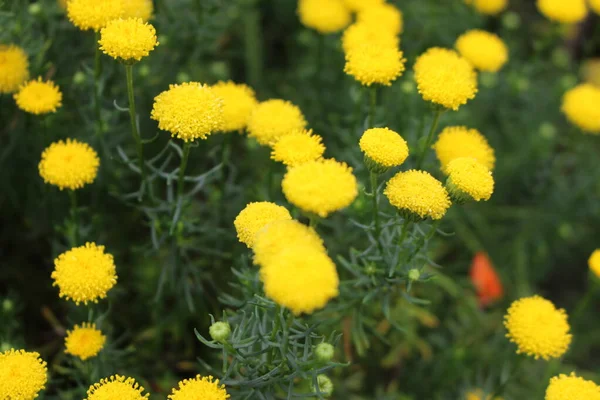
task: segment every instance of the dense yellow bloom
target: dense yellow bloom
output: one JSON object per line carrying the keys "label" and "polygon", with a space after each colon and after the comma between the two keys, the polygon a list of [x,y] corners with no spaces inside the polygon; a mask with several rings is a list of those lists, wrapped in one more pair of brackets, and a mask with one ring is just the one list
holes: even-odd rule
{"label": "dense yellow bloom", "polygon": [[212,377],[213,376],[203,377],[198,375],[193,379],[186,379],[179,382],[178,387],[173,389],[172,393],[168,397],[169,400],[225,400],[230,398],[230,396],[227,392],[224,385],[220,384],[219,380]]}
{"label": "dense yellow bloom", "polygon": [[115,375],[108,378],[101,379],[99,383],[92,384],[87,392],[87,398],[84,400],[113,400],[117,399],[122,400],[140,400],[147,399],[149,395],[147,394],[143,394],[144,388],[137,383],[133,378]]}
{"label": "dense yellow bloom", "polygon": [[345,164],[332,159],[325,160],[321,159],[303,164],[288,170],[282,181],[282,190],[288,201],[307,213],[314,214],[324,218],[331,213],[342,209],[350,205],[358,194],[357,182],[351,168]]}
{"label": "dense yellow bloom", "polygon": [[368,44],[391,48],[398,48],[400,42],[398,36],[389,32],[382,30],[376,24],[354,23],[344,30],[342,37],[342,47],[345,53],[347,53],[353,48],[360,47]]}
{"label": "dense yellow bloom", "polygon": [[348,8],[353,11],[356,12],[376,6],[384,3],[385,0],[344,0],[345,3]]}
{"label": "dense yellow bloom", "polygon": [[394,35],[397,35],[401,33],[403,29],[403,17],[401,12],[398,8],[391,4],[385,3],[381,3],[381,4],[363,9],[357,14],[357,22],[375,26],[383,32],[388,32]]}
{"label": "dense yellow bloom", "polygon": [[125,0],[122,5],[123,12],[121,16],[123,18],[141,18],[145,23],[151,19],[154,10],[152,0]]}
{"label": "dense yellow bloom", "polygon": [[545,400],[600,400],[600,387],[593,382],[584,379],[575,375],[575,373],[571,373],[570,375],[561,374],[552,378],[551,379],[545,394]]}
{"label": "dense yellow bloom", "polygon": [[23,82],[27,80],[29,76],[28,66],[29,67],[27,55],[23,49],[17,46],[10,44],[12,45],[0,45],[0,94],[5,93],[11,93],[17,90]]}
{"label": "dense yellow bloom", "polygon": [[589,4],[591,9],[596,13],[600,15],[600,0],[589,0]]}
{"label": "dense yellow bloom", "polygon": [[465,0],[466,3],[472,5],[479,13],[487,15],[496,15],[503,11],[507,8],[508,4],[508,0]]}
{"label": "dense yellow bloom", "polygon": [[588,263],[590,269],[599,279],[600,277],[600,249],[596,249],[590,256]]}
{"label": "dense yellow bloom", "polygon": [[288,246],[283,249],[274,257],[261,267],[260,276],[264,284],[265,295],[280,305],[289,309],[295,314],[310,313],[325,306],[329,300],[338,295],[339,280],[335,264],[320,248],[302,244],[288,243]]}
{"label": "dense yellow bloom", "polygon": [[98,354],[104,346],[106,338],[99,329],[96,329],[96,324],[84,323],[80,326],[76,324],[72,330],[68,330],[65,340],[65,353],[73,355],[85,360]]}
{"label": "dense yellow bloom", "polygon": [[581,84],[566,92],[563,97],[561,110],[570,122],[577,126],[585,132],[596,134],[600,134],[600,107],[597,106],[600,104],[600,88],[594,86],[586,83],[587,84]]}
{"label": "dense yellow bloom", "polygon": [[495,72],[501,69],[504,64],[508,61],[508,49],[504,42],[495,34],[481,30],[475,29],[462,34],[456,41],[455,46],[459,53],[466,59],[476,68],[482,71]]}
{"label": "dense yellow bloom", "polygon": [[488,201],[494,191],[494,180],[490,170],[485,166],[473,158],[467,157],[460,157],[452,160],[447,166],[446,170],[448,177],[447,187],[452,195],[461,200],[472,199],[476,201],[484,200]]}
{"label": "dense yellow bloom", "polygon": [[274,144],[272,148],[271,158],[284,164],[291,167],[321,158],[326,148],[322,143],[322,138],[318,135],[313,135],[311,130],[296,132],[282,137]]}
{"label": "dense yellow bloom", "polygon": [[86,243],[85,246],[76,247],[61,254],[54,261],[55,268],[50,277],[54,280],[53,286],[58,286],[60,291],[59,296],[80,303],[96,302],[100,298],[105,298],[107,293],[117,282],[116,268],[113,260],[113,256],[104,252],[104,246],[98,246],[94,243]]}
{"label": "dense yellow bloom", "polygon": [[247,247],[252,248],[257,234],[264,227],[274,221],[287,220],[291,220],[292,218],[289,212],[285,207],[269,202],[252,202],[247,205],[237,216],[233,223],[235,227],[239,241],[247,245]]}
{"label": "dense yellow bloom", "polygon": [[179,138],[185,141],[193,141],[199,138],[204,139],[212,133],[219,130],[223,125],[223,102],[211,88],[198,82],[189,82],[180,84],[170,85],[168,90],[161,93],[155,97],[151,118],[158,121],[158,125],[160,129],[169,131],[173,137]]}
{"label": "dense yellow bloom", "polygon": [[362,152],[371,160],[382,167],[389,168],[401,165],[407,159],[409,152],[407,142],[397,133],[387,128],[371,128],[364,132],[359,142],[359,146]]}
{"label": "dense yellow bloom", "polygon": [[544,16],[553,21],[561,23],[567,23],[567,24],[580,22],[586,17],[588,12],[586,2],[586,0],[537,0],[537,6],[539,10]]}
{"label": "dense yellow bloom", "polygon": [[219,82],[212,86],[212,90],[217,96],[223,100],[223,122],[220,130],[226,132],[237,131],[241,131],[246,128],[250,115],[258,103],[255,94],[254,90],[247,85],[243,84],[237,84],[231,81],[226,82]]}
{"label": "dense yellow bloom", "polygon": [[486,139],[478,130],[461,126],[446,127],[440,134],[437,141],[433,146],[437,157],[440,162],[442,171],[446,172],[446,168],[449,162],[456,158],[463,157],[469,157],[474,158],[490,170],[493,170],[495,165],[495,155],[494,150],[489,144]]}
{"label": "dense yellow bloom", "polygon": [[91,183],[95,180],[100,162],[97,154],[88,144],[79,142],[73,139],[67,139],[67,141],[59,141],[51,144],[42,154],[41,160],[38,167],[40,175],[46,183],[57,186],[62,190],[67,189],[73,190],[81,188],[85,185]]}
{"label": "dense yellow bloom", "polygon": [[423,219],[429,217],[435,220],[441,219],[451,205],[450,199],[446,190],[441,183],[427,172],[416,170],[410,170],[405,172],[399,172],[389,180],[384,191],[385,195],[393,206],[397,208],[406,216],[417,217]]}
{"label": "dense yellow bloom", "polygon": [[[588,83],[592,84],[597,87],[600,87],[600,58],[592,58],[587,60],[583,63],[581,68],[584,81]],[[596,0],[599,2],[599,8],[600,6],[600,0]]]}
{"label": "dense yellow bloom", "polygon": [[59,88],[51,81],[43,82],[39,76],[37,80],[32,80],[22,85],[17,93],[14,94],[14,98],[19,108],[26,112],[38,115],[53,112],[62,105],[62,94]]}
{"label": "dense yellow bloom", "polygon": [[306,27],[314,29],[323,34],[338,32],[346,27],[351,21],[351,15],[350,11],[345,4],[343,0],[298,0],[298,13],[301,23]]}
{"label": "dense yellow bloom", "polygon": [[[465,399],[466,400],[492,400],[491,395],[487,395],[484,399],[484,393],[481,389],[478,389],[467,392]],[[494,400],[503,400],[502,397],[494,397]]]}
{"label": "dense yellow bloom", "polygon": [[404,72],[405,68],[405,60],[402,51],[395,47],[387,46],[377,43],[367,43],[364,45],[350,48],[346,55],[346,62],[344,72],[352,76],[363,85],[370,86],[373,84],[379,84],[388,86]]}
{"label": "dense yellow bloom", "polygon": [[517,345],[517,353],[523,353],[536,358],[548,359],[561,357],[567,351],[572,339],[566,312],[562,309],[556,309],[552,302],[536,295],[531,297],[523,298],[513,302],[504,318],[504,324],[508,332],[507,337]]}
{"label": "dense yellow bloom", "polygon": [[70,21],[81,30],[88,30],[92,29],[98,31],[105,26],[109,21],[121,17],[123,12],[122,0],[69,0],[67,3],[67,15]]}
{"label": "dense yellow bloom", "polygon": [[473,99],[477,92],[477,74],[469,62],[453,50],[436,47],[428,50],[418,58],[414,66],[415,76],[418,90],[424,100],[429,101],[443,106],[449,109],[457,110],[460,106],[466,104],[468,100]]}
{"label": "dense yellow bloom", "polygon": [[40,357],[39,353],[35,352],[27,352],[23,350],[17,350],[11,349],[0,354],[0,399],[7,400],[30,400],[38,397],[38,393],[45,388],[47,380],[47,372],[46,363]]}
{"label": "dense yellow bloom", "polygon": [[259,103],[251,114],[248,124],[248,130],[249,136],[254,137],[261,145],[272,145],[282,136],[303,130],[306,126],[306,121],[300,109],[290,102],[278,99],[272,99]]}
{"label": "dense yellow bloom", "polygon": [[100,48],[104,53],[116,59],[120,59],[130,63],[134,60],[139,61],[146,56],[158,45],[155,28],[151,25],[145,22],[140,18],[133,18],[123,19],[119,18],[108,22],[106,26],[101,29]]}

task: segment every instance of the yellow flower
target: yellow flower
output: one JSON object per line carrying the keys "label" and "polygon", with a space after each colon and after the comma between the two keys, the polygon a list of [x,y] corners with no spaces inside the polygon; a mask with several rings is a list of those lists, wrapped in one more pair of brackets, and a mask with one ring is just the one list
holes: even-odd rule
{"label": "yellow flower", "polygon": [[100,48],[104,53],[116,59],[120,59],[130,63],[134,60],[139,61],[144,57],[148,56],[151,51],[158,45],[155,28],[151,25],[145,22],[140,18],[133,18],[123,19],[119,18],[108,22],[106,26],[101,29]]}
{"label": "yellow flower", "polygon": [[117,399],[122,400],[142,400],[148,398],[149,394],[143,394],[144,388],[137,383],[133,378],[115,375],[108,378],[101,379],[99,383],[95,383],[88,388],[86,400],[113,400]]}
{"label": "yellow flower", "polygon": [[[484,397],[484,393],[481,389],[478,389],[467,392],[465,400],[492,400],[491,394]],[[501,397],[494,397],[494,400],[503,400],[503,398]]]}
{"label": "yellow flower", "polygon": [[383,32],[388,32],[394,35],[397,35],[401,33],[403,29],[403,17],[401,12],[398,8],[391,4],[386,3],[382,3],[378,5],[366,8],[360,11],[357,16],[357,22],[375,26]]}
{"label": "yellow flower", "polygon": [[562,309],[556,309],[552,302],[536,295],[531,297],[523,298],[513,302],[504,318],[504,324],[508,332],[507,337],[517,345],[517,353],[523,353],[536,358],[542,358],[546,360],[553,358],[558,358],[565,354],[572,340],[566,312]]}
{"label": "yellow flower", "polygon": [[399,209],[406,218],[423,219],[429,217],[434,220],[442,219],[451,204],[447,191],[440,182],[428,173],[424,171],[414,170],[410,170],[405,172],[399,172],[389,180],[384,191],[385,195],[393,206]]}
{"label": "yellow flower", "polygon": [[365,9],[383,4],[385,0],[344,0],[345,3],[347,7],[351,10],[355,12],[358,12]]}
{"label": "yellow flower", "polygon": [[451,195],[460,202],[472,199],[476,201],[484,200],[488,201],[494,191],[494,180],[490,170],[485,166],[473,158],[467,157],[460,157],[452,160],[447,166],[446,171],[448,175],[447,187]]}
{"label": "yellow flower", "polygon": [[488,143],[486,139],[478,130],[461,126],[446,127],[440,134],[437,141],[433,146],[437,157],[440,162],[442,171],[446,172],[447,165],[455,158],[466,157],[474,158],[490,170],[493,170],[495,165],[495,155],[494,150]]}
{"label": "yellow flower", "polygon": [[350,205],[358,194],[357,182],[355,177],[352,173],[352,169],[345,164],[332,159],[325,160],[321,159],[303,164],[289,169],[283,178],[282,185],[283,192],[288,201],[305,212],[325,218],[331,213],[342,209]]}
{"label": "yellow flower", "polygon": [[46,363],[40,357],[39,353],[35,352],[27,352],[23,350],[17,350],[11,349],[0,354],[0,399],[13,400],[21,399],[26,400],[37,398],[40,391],[44,389],[47,381],[47,372]]}
{"label": "yellow flower", "polygon": [[105,26],[111,20],[119,18],[123,14],[122,0],[69,0],[67,3],[67,15],[69,19],[75,26],[84,31],[92,29],[98,31]]}
{"label": "yellow flower", "polygon": [[236,230],[239,241],[247,245],[248,248],[252,248],[257,234],[260,230],[270,223],[275,221],[284,220],[291,220],[292,218],[289,212],[285,207],[269,202],[252,202],[247,205],[238,215],[234,221],[234,225]]}
{"label": "yellow flower", "polygon": [[539,10],[544,16],[553,21],[556,22],[568,24],[580,22],[586,17],[588,12],[586,4],[586,0],[570,0],[566,1],[562,0],[537,0],[537,6]]}
{"label": "yellow flower", "polygon": [[174,388],[172,392],[168,397],[169,400],[225,400],[230,398],[230,396],[227,392],[224,385],[220,384],[219,380],[212,377],[213,376],[203,377],[198,375],[193,379],[186,379],[179,382],[177,389]]}
{"label": "yellow flower", "polygon": [[151,118],[158,121],[158,125],[160,129],[169,131],[173,137],[179,138],[185,141],[193,141],[199,138],[204,139],[212,133],[219,130],[223,125],[223,102],[211,88],[198,82],[189,82],[170,86],[168,90],[161,93],[155,97]]}
{"label": "yellow flower", "polygon": [[72,331],[68,329],[65,341],[65,353],[73,355],[85,360],[98,354],[104,346],[106,338],[99,329],[96,329],[96,324],[84,323],[81,326],[75,325]]}
{"label": "yellow flower", "polygon": [[571,373],[570,375],[561,374],[550,379],[550,382],[545,394],[545,400],[600,400],[600,387],[593,382],[584,379],[575,375],[575,373]]}
{"label": "yellow flower", "polygon": [[318,135],[313,135],[311,130],[305,130],[300,132],[296,132],[282,137],[274,144],[272,148],[271,158],[284,164],[291,167],[300,165],[307,162],[316,160],[322,157],[326,147],[322,143],[322,138]]}
{"label": "yellow flower", "polygon": [[599,278],[600,278],[600,249],[596,249],[590,256],[588,262],[589,267],[592,272]]}
{"label": "yellow flower", "polygon": [[487,15],[496,15],[503,11],[507,8],[508,4],[508,0],[465,0],[465,3],[472,5],[479,13]]}
{"label": "yellow flower", "polygon": [[585,83],[579,85],[565,93],[563,97],[561,110],[566,116],[569,121],[581,129],[585,132],[595,134],[600,134],[600,107],[597,106],[600,104],[600,88],[594,86],[590,84]]}
{"label": "yellow flower", "polygon": [[14,98],[19,108],[26,112],[38,115],[53,112],[62,105],[62,94],[59,88],[51,81],[43,82],[39,76],[37,80],[32,80],[22,85],[17,93],[14,94]]}
{"label": "yellow flower", "polygon": [[226,82],[219,82],[212,86],[212,90],[217,96],[223,100],[223,122],[220,130],[226,132],[237,131],[241,131],[246,128],[250,115],[258,103],[256,99],[254,90],[247,85],[243,84],[237,84],[231,81]]}
{"label": "yellow flower", "polygon": [[589,5],[592,10],[596,13],[600,15],[600,0],[589,0]]}
{"label": "yellow flower", "polygon": [[352,76],[363,85],[368,86],[375,84],[390,86],[392,82],[402,75],[405,69],[405,60],[401,51],[395,47],[385,46],[379,43],[367,43],[363,45],[350,48],[346,55],[345,73]]}
{"label": "yellow flower", "polygon": [[477,92],[477,74],[469,62],[453,50],[436,47],[428,50],[418,58],[414,66],[415,76],[419,93],[422,95],[423,99],[443,106],[449,109],[457,110],[460,106],[466,104],[468,100],[473,99]]}
{"label": "yellow flower", "polygon": [[504,64],[508,61],[508,49],[504,42],[495,34],[481,30],[476,29],[468,31],[460,36],[456,41],[455,46],[459,53],[466,59],[476,68],[482,71],[495,72],[501,69]]}
{"label": "yellow flower", "polygon": [[[581,68],[584,81],[588,83],[592,84],[597,87],[600,87],[600,58],[593,58],[585,61]],[[600,8],[600,0],[598,0],[599,6]]]}
{"label": "yellow flower", "polygon": [[94,243],[86,243],[85,246],[76,247],[61,254],[54,261],[55,268],[50,277],[54,280],[53,286],[58,286],[60,291],[59,296],[80,303],[96,302],[100,298],[105,298],[107,293],[117,282],[116,268],[113,260],[113,256],[104,252],[104,246],[98,246]]}
{"label": "yellow flower", "polygon": [[359,147],[366,157],[378,165],[386,169],[401,165],[407,159],[409,152],[407,142],[397,133],[387,128],[371,128],[364,132],[359,142]]}
{"label": "yellow flower", "polygon": [[85,184],[90,184],[95,180],[100,162],[97,154],[88,144],[79,142],[73,139],[67,139],[66,142],[61,141],[53,143],[44,150],[38,167],[40,175],[46,183],[53,185],[58,186],[60,190],[67,189],[73,190],[82,188]]}
{"label": "yellow flower", "polygon": [[151,19],[154,9],[152,0],[125,0],[122,5],[123,9],[122,18],[141,18],[145,23]]}
{"label": "yellow flower", "polygon": [[282,136],[303,130],[306,126],[306,121],[300,109],[290,102],[278,99],[273,99],[259,103],[252,113],[248,122],[248,130],[249,136],[254,137],[261,145],[271,145],[277,141]]}
{"label": "yellow flower", "polygon": [[391,48],[398,48],[400,43],[398,36],[389,32],[382,30],[375,24],[355,23],[344,30],[342,37],[342,46],[344,53],[348,53],[353,48],[360,47],[368,44]]}
{"label": "yellow flower", "polygon": [[314,29],[323,34],[327,34],[337,32],[346,27],[351,21],[351,13],[342,0],[298,0],[298,13],[301,23],[306,27]]}
{"label": "yellow flower", "polygon": [[260,276],[263,282],[266,296],[278,304],[287,308],[297,315],[303,313],[309,314],[316,310],[324,307],[327,302],[338,295],[339,280],[335,264],[320,248],[302,244],[288,243],[288,246],[283,249],[272,259],[260,268]]}
{"label": "yellow flower", "polygon": [[11,93],[17,91],[20,85],[28,79],[29,75],[28,67],[29,67],[27,55],[23,49],[17,46],[10,44],[12,45],[0,45],[0,94],[5,93]]}

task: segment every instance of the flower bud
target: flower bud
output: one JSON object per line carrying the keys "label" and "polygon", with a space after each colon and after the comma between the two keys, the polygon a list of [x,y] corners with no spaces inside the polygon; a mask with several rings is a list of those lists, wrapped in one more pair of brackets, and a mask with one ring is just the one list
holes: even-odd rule
{"label": "flower bud", "polygon": [[39,3],[35,2],[37,3],[33,3],[28,6],[28,13],[31,15],[35,16],[40,14],[42,10],[42,6]]}
{"label": "flower bud", "polygon": [[11,299],[5,299],[2,303],[2,307],[3,311],[7,313],[11,312],[14,309],[14,305]]}
{"label": "flower bud", "polygon": [[212,324],[209,329],[209,333],[212,339],[220,343],[223,343],[227,341],[231,334],[231,328],[228,322],[219,321]]}
{"label": "flower bud", "polygon": [[408,279],[411,281],[416,281],[420,279],[421,274],[419,270],[414,268],[408,271]]}
{"label": "flower bud", "polygon": [[73,82],[75,85],[79,85],[83,84],[86,80],[86,75],[81,71],[77,71],[73,76]]}
{"label": "flower bud", "polygon": [[326,375],[322,374],[321,374],[317,376],[317,379],[318,389],[322,396],[327,398],[331,396],[333,392],[334,388],[333,382]]}
{"label": "flower bud", "polygon": [[315,354],[318,361],[325,363],[330,361],[333,359],[335,350],[333,346],[331,344],[327,343],[321,343],[316,346],[315,350]]}

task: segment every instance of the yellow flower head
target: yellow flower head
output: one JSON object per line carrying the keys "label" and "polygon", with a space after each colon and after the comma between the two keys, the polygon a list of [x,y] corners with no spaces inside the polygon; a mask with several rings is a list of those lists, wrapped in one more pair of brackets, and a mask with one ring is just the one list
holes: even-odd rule
{"label": "yellow flower head", "polygon": [[173,137],[179,138],[185,141],[193,141],[199,138],[204,139],[212,133],[219,130],[223,125],[223,102],[212,89],[205,85],[195,82],[188,82],[183,84],[170,85],[168,90],[161,93],[155,97],[151,118],[158,121],[158,125],[160,129],[169,131]]}
{"label": "yellow flower head", "polygon": [[47,372],[46,363],[40,357],[39,353],[35,352],[27,352],[23,350],[17,350],[11,349],[0,354],[0,399],[33,399],[38,397],[38,393],[45,388],[47,380]]}
{"label": "yellow flower head", "polygon": [[571,373],[570,375],[561,374],[552,378],[545,394],[545,400],[600,400],[600,387],[593,382],[584,379],[575,375],[575,373]]}
{"label": "yellow flower head", "polygon": [[589,0],[589,5],[592,10],[596,13],[600,15],[600,0]]}
{"label": "yellow flower head", "polygon": [[376,6],[383,4],[386,0],[344,0],[345,3],[348,8],[353,11],[356,12]]}
{"label": "yellow flower head", "polygon": [[537,6],[540,12],[551,21],[568,24],[580,22],[586,17],[588,12],[586,2],[586,0],[570,0],[566,1],[562,0],[537,0]]}
{"label": "yellow flower head", "polygon": [[22,85],[17,93],[14,94],[14,98],[19,108],[26,112],[38,115],[53,112],[62,105],[62,94],[59,88],[51,81],[43,82],[39,76],[37,80],[32,80]]}
{"label": "yellow flower head", "polygon": [[0,94],[5,93],[11,93],[17,91],[20,85],[28,79],[29,75],[28,67],[29,67],[27,55],[23,49],[17,46],[10,44],[12,45],[0,45]]}
{"label": "yellow flower head", "polygon": [[149,394],[143,394],[144,388],[137,383],[133,378],[115,375],[108,378],[101,379],[99,383],[92,384],[87,392],[87,398],[84,400],[113,400],[117,399],[122,400],[143,400],[148,398]]}
{"label": "yellow flower head", "polygon": [[141,18],[145,22],[149,21],[152,18],[153,10],[154,12],[152,0],[125,0],[122,5],[123,11],[121,18]]}
{"label": "yellow flower head", "polygon": [[397,133],[387,128],[371,128],[364,132],[359,142],[359,147],[366,157],[376,163],[376,164],[385,168],[390,168],[401,165],[407,159],[409,152],[407,142]]}
{"label": "yellow flower head", "polygon": [[437,157],[440,162],[442,171],[446,172],[447,165],[455,158],[466,157],[474,158],[490,170],[493,170],[495,165],[495,155],[494,150],[488,143],[486,139],[478,130],[461,126],[446,127],[439,135],[437,142],[433,146]]}
{"label": "yellow flower head", "polygon": [[323,34],[327,34],[337,32],[345,28],[351,21],[351,15],[350,11],[345,5],[343,0],[298,0],[298,13],[301,23],[306,27],[314,29]]}
{"label": "yellow flower head", "polygon": [[307,213],[314,214],[324,218],[331,213],[342,209],[350,205],[358,194],[357,182],[351,168],[345,164],[332,159],[308,162],[288,170],[282,181],[282,190],[288,201]]}
{"label": "yellow flower head", "polygon": [[297,315],[303,313],[309,314],[316,310],[324,307],[328,301],[338,295],[339,280],[336,268],[333,262],[321,248],[302,244],[288,243],[287,247],[282,250],[260,269],[260,276],[263,282],[266,296],[278,304],[287,308]]}
{"label": "yellow flower head", "polygon": [[485,166],[473,158],[467,157],[460,157],[452,160],[447,166],[446,171],[448,175],[448,180],[447,184],[450,194],[461,201],[471,199],[477,201],[484,200],[488,201],[494,191],[494,180],[490,170]]}
{"label": "yellow flower head", "polygon": [[342,37],[342,46],[344,53],[348,53],[353,48],[360,47],[368,44],[391,48],[398,48],[400,43],[398,36],[389,32],[382,30],[376,24],[354,23],[344,30]]}
{"label": "yellow flower head", "polygon": [[472,5],[479,13],[487,15],[496,15],[500,13],[506,9],[508,5],[508,0],[465,0],[465,3]]}
{"label": "yellow flower head", "polygon": [[357,22],[378,27],[381,31],[390,33],[394,35],[397,35],[401,33],[403,29],[403,17],[401,12],[398,8],[391,4],[385,3],[381,3],[381,4],[363,9],[357,14]]}
{"label": "yellow flower head", "polygon": [[443,106],[449,109],[457,110],[460,106],[466,104],[468,100],[473,99],[477,92],[477,74],[469,62],[453,50],[436,47],[428,50],[418,58],[414,66],[415,77],[418,90],[424,100],[429,101]]}
{"label": "yellow flower head", "polygon": [[276,161],[281,162],[287,166],[291,167],[300,165],[307,162],[316,160],[322,157],[326,147],[322,143],[322,138],[318,135],[313,135],[311,130],[303,130],[305,131],[296,132],[282,137],[273,145],[272,149],[271,158]]}
{"label": "yellow flower head", "polygon": [[325,253],[326,251],[323,245],[323,241],[313,229],[295,220],[278,220],[267,225],[257,233],[253,248],[254,254],[254,263],[258,265],[263,266],[274,260],[281,251],[290,245],[290,243],[307,245],[313,248],[320,249]]}
{"label": "yellow flower head", "polygon": [[584,83],[579,85],[565,93],[563,97],[561,110],[566,116],[569,121],[581,129],[585,132],[595,134],[600,134],[600,107],[597,106],[600,104],[600,88],[596,87],[591,84]]}
{"label": "yellow flower head", "polygon": [[280,137],[302,130],[306,127],[306,121],[300,109],[290,102],[278,99],[272,99],[260,103],[253,111],[248,122],[248,130],[249,136],[254,137],[261,145],[271,145],[277,141]]}
{"label": "yellow flower head", "polygon": [[546,360],[553,358],[558,358],[565,354],[571,342],[572,338],[566,312],[562,309],[556,309],[552,302],[536,295],[531,297],[523,298],[513,302],[504,318],[504,324],[508,332],[507,337],[517,345],[517,353],[523,353],[536,358],[542,358]]}
{"label": "yellow flower head", "polygon": [[495,34],[481,30],[476,29],[468,31],[460,36],[456,42],[455,46],[459,53],[466,59],[476,68],[482,71],[495,72],[499,71],[508,60],[508,49],[504,42]]}
{"label": "yellow flower head", "polygon": [[251,202],[239,213],[234,221],[234,225],[236,230],[239,241],[247,245],[248,248],[252,248],[254,244],[257,233],[267,225],[274,221],[287,220],[291,220],[292,218],[289,212],[285,207],[269,202]]}
{"label": "yellow flower head", "polygon": [[363,85],[368,86],[375,84],[390,86],[392,82],[402,75],[405,69],[405,60],[402,51],[395,47],[385,46],[379,43],[366,43],[365,45],[350,48],[346,55],[345,73],[352,76]]}
{"label": "yellow flower head", "polygon": [[600,278],[600,249],[596,249],[590,256],[588,262],[589,267],[592,272],[599,278]]}
{"label": "yellow flower head", "polygon": [[179,382],[178,387],[173,389],[172,393],[168,397],[169,400],[225,400],[230,398],[230,396],[227,392],[224,385],[220,384],[219,380],[212,377],[213,376],[203,377],[198,375],[193,379],[186,379]]}
{"label": "yellow flower head", "polygon": [[221,130],[225,132],[237,131],[241,131],[246,128],[250,115],[258,103],[256,99],[254,90],[245,84],[239,84],[230,81],[226,82],[219,82],[212,86],[212,90],[217,96],[223,100],[223,122]]}
{"label": "yellow flower head", "polygon": [[55,268],[50,277],[54,280],[53,286],[58,286],[60,291],[59,296],[80,303],[97,302],[98,299],[105,298],[107,293],[117,282],[116,268],[113,260],[113,256],[104,252],[104,246],[98,246],[94,243],[86,243],[85,246],[76,247],[61,254],[54,261]]}
{"label": "yellow flower head", "polygon": [[67,331],[67,336],[65,339],[65,353],[76,356],[83,360],[96,356],[101,351],[105,344],[106,338],[99,329],[96,329],[96,324],[84,323],[80,326],[76,324],[72,330]]}
{"label": "yellow flower head", "polygon": [[98,31],[105,26],[110,21],[121,17],[123,12],[122,0],[69,0],[67,3],[67,15],[69,19],[75,26],[84,31],[92,29]]}
{"label": "yellow flower head", "polygon": [[450,199],[446,190],[441,183],[427,172],[416,170],[411,170],[404,172],[399,172],[389,180],[384,191],[385,195],[393,206],[397,208],[407,217],[424,219],[428,217],[434,220],[441,219],[451,205]]}
{"label": "yellow flower head", "polygon": [[106,26],[101,29],[100,48],[104,53],[116,59],[120,59],[130,63],[135,61],[139,61],[144,57],[148,56],[151,51],[158,45],[155,28],[151,25],[145,22],[140,18],[133,18],[123,19],[119,18],[108,22]]}
{"label": "yellow flower head", "polygon": [[[491,394],[484,397],[484,392],[480,389],[475,389],[477,390],[473,390],[466,393],[466,397],[465,400],[492,400]],[[494,397],[494,400],[504,400],[500,397]]]}
{"label": "yellow flower head", "polygon": [[100,162],[97,154],[88,144],[79,142],[73,139],[67,139],[67,142],[61,141],[53,143],[42,153],[41,160],[38,167],[40,175],[46,183],[57,186],[60,190],[67,189],[73,190],[82,188],[84,185],[92,183],[95,180]]}

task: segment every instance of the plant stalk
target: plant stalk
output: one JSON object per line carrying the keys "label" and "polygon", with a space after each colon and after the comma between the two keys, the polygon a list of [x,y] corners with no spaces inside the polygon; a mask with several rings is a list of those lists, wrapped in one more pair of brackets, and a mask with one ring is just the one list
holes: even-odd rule
{"label": "plant stalk", "polygon": [[101,51],[99,45],[100,35],[99,31],[95,33],[95,51],[94,74],[94,109],[95,117],[97,128],[97,132],[98,137],[102,138],[103,134],[103,124],[101,116],[100,95],[100,79],[102,72],[101,55]]}
{"label": "plant stalk", "polygon": [[377,101],[377,88],[376,86],[372,86],[369,90],[370,97],[369,118],[368,124],[369,128],[373,128],[374,126],[375,116]]}
{"label": "plant stalk", "polygon": [[70,198],[72,226],[71,225],[72,230],[71,234],[72,236],[71,241],[72,247],[76,247],[79,242],[79,222],[78,213],[77,198],[75,190],[69,190],[69,196]]}
{"label": "plant stalk", "polygon": [[184,185],[185,171],[187,167],[191,146],[191,142],[185,142],[183,148],[183,155],[182,157],[179,171],[178,182],[177,201],[182,203],[184,190]]}
{"label": "plant stalk", "polygon": [[378,202],[379,202],[378,183],[378,174],[371,171],[370,174],[371,192],[372,196],[373,208],[373,216],[375,227],[375,239],[379,244],[379,239],[381,231]]}
{"label": "plant stalk", "polygon": [[416,166],[417,169],[421,169],[425,157],[433,139],[440,117],[442,113],[442,109],[439,108],[434,111],[434,118],[427,137],[420,154]]}
{"label": "plant stalk", "polygon": [[[129,111],[132,135],[136,144],[136,147],[140,172],[142,179],[142,186],[146,185],[146,173],[143,155],[143,144],[137,126],[137,117],[135,103],[135,98],[133,84],[133,66],[129,64],[125,64],[129,106]],[[139,200],[141,201],[143,194],[143,190],[141,190]]]}

